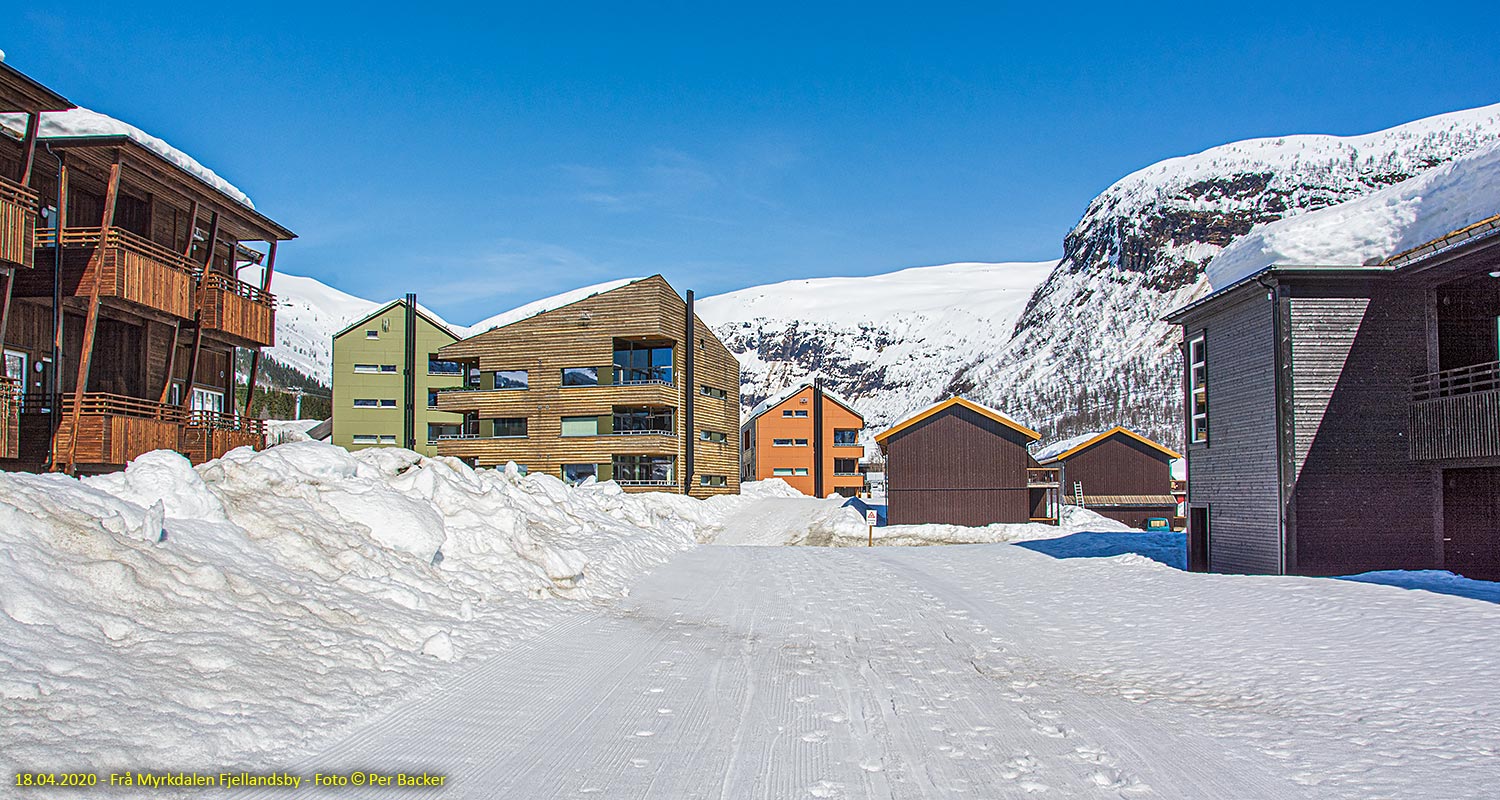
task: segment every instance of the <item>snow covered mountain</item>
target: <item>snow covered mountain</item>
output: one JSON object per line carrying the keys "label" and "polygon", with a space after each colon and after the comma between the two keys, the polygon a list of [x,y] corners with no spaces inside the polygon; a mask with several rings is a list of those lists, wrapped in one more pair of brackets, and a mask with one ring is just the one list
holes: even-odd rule
{"label": "snow covered mountain", "polygon": [[[1154,164],[1122,178],[1092,201],[1063,244],[1063,257],[1043,280],[1036,275],[1051,265],[949,265],[870,277],[795,281],[749,289],[703,300],[703,314],[741,359],[747,381],[741,397],[748,405],[816,372],[865,412],[872,429],[880,427],[954,392],[1000,409],[1055,439],[1123,423],[1172,446],[1180,443],[1178,356],[1172,331],[1159,317],[1210,290],[1204,267],[1226,246],[1259,225],[1348,201],[1411,178],[1500,140],[1500,104],[1431,117],[1372,134],[1353,136],[1302,135],[1242,141]],[[1018,314],[1013,297],[1029,280],[1037,284]],[[1012,278],[997,295],[995,279],[1003,273]]]}
{"label": "snow covered mountain", "polygon": [[907,269],[883,275],[795,280],[700,299],[696,310],[740,359],[742,372],[741,401],[746,409],[787,387],[816,376],[857,405],[872,431],[891,423],[939,395],[952,375],[1010,339],[1011,330],[1033,291],[1053,268],[1056,262],[1027,263],[963,263]]}

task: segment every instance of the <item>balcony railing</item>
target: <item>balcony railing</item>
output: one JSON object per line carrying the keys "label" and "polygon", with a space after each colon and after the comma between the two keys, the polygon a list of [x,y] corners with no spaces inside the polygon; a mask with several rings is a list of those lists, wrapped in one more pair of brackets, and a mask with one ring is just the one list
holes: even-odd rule
{"label": "balcony railing", "polygon": [[676,431],[668,429],[658,429],[626,430],[617,429],[612,432],[612,435],[623,436],[676,436]]}
{"label": "balcony railing", "polygon": [[37,196],[28,189],[5,178],[0,178],[0,261],[28,268],[34,266],[34,256],[36,221],[38,207]]}
{"label": "balcony railing", "polygon": [[1027,482],[1029,488],[1045,488],[1058,486],[1059,480],[1059,470],[1055,468],[1027,468]]}
{"label": "balcony railing", "polygon": [[0,377],[0,458],[13,459],[18,457],[19,439],[19,418],[21,403],[21,398],[18,381],[5,377]]}
{"label": "balcony railing", "polygon": [[203,275],[199,283],[199,305],[202,323],[206,329],[217,331],[253,346],[271,346],[274,342],[274,296],[249,284],[226,275],[211,272]]}
{"label": "balcony railing", "polygon": [[666,487],[675,486],[675,482],[671,480],[655,479],[616,479],[615,482],[622,487]]}
{"label": "balcony railing", "polygon": [[[82,279],[77,282],[76,294],[85,294],[93,290],[96,280],[100,296],[116,297],[185,319],[193,318],[194,283],[199,267],[182,254],[118,227],[69,228],[63,230],[61,241],[63,250],[97,249],[102,251],[85,266],[64,267],[71,270],[82,269]],[[37,248],[53,248],[59,243],[55,227],[36,231]]]}
{"label": "balcony railing", "polygon": [[1413,380],[1408,433],[1409,456],[1413,459],[1427,461],[1500,457],[1500,362],[1491,362],[1423,375]]}

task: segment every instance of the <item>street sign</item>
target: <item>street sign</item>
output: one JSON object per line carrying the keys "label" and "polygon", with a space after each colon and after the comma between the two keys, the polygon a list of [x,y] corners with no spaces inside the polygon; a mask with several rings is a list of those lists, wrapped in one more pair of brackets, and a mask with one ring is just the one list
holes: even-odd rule
{"label": "street sign", "polygon": [[866,520],[868,525],[873,526],[878,524],[878,516],[876,510],[872,509],[868,509],[866,512]]}

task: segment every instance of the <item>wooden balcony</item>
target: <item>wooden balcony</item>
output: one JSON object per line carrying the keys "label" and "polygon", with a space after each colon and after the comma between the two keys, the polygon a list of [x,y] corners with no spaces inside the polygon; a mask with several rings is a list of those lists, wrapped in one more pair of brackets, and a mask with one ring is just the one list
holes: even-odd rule
{"label": "wooden balcony", "polygon": [[0,178],[0,261],[12,266],[30,268],[34,266],[35,235],[38,207],[37,196],[26,188],[5,178]]}
{"label": "wooden balcony", "polygon": [[180,451],[196,464],[221,457],[232,449],[244,446],[261,449],[265,442],[265,424],[263,420],[211,411],[193,411],[188,414],[187,424],[182,428]]}
{"label": "wooden balcony", "polygon": [[[118,227],[70,228],[64,230],[62,237],[64,256],[64,292],[76,296],[89,296],[97,287],[100,298],[115,298],[184,319],[193,318],[196,265],[187,257]],[[38,251],[49,251],[58,244],[55,229],[42,229],[35,235]],[[38,253],[44,261],[52,256]],[[50,283],[45,289],[50,295]]]}
{"label": "wooden balcony", "polygon": [[19,423],[21,400],[17,381],[0,376],[0,459],[16,459],[19,455],[19,444],[20,438]]}
{"label": "wooden balcony", "polygon": [[1490,362],[1421,376],[1413,380],[1409,420],[1409,456],[1414,460],[1427,461],[1500,457],[1500,362]]}
{"label": "wooden balcony", "polygon": [[[177,407],[132,397],[102,393],[74,394],[66,395],[61,404],[61,420],[54,439],[54,460],[60,463],[71,462],[90,465],[122,465],[142,454],[158,449],[179,450],[182,429],[188,414]],[[75,409],[78,415],[76,433],[73,424]]]}
{"label": "wooden balcony", "polygon": [[217,335],[239,346],[252,348],[274,345],[274,297],[251,285],[219,273],[208,273],[201,278],[198,285],[198,304],[201,322],[206,332]]}

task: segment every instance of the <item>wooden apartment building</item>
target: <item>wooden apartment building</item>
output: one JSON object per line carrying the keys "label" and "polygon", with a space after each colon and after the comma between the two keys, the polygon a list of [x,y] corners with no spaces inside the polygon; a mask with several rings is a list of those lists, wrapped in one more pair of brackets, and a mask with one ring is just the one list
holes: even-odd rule
{"label": "wooden apartment building", "polygon": [[1059,516],[1057,468],[1039,466],[1027,450],[1041,435],[991,408],[957,397],[938,403],[875,436],[886,459],[888,524],[940,523],[975,526],[997,523],[1056,522]]}
{"label": "wooden apartment building", "polygon": [[[0,254],[5,279],[0,318],[8,393],[0,468],[107,472],[152,449],[175,449],[200,462],[237,446],[262,444],[262,424],[239,413],[235,400],[235,353],[240,347],[256,352],[274,341],[274,300],[267,290],[278,243],[294,236],[160,142],[93,112],[77,109],[9,66],[0,62],[0,111],[8,112],[0,142]],[[238,271],[261,262],[259,286],[239,280]],[[264,252],[244,245],[251,242],[267,243]],[[101,128],[113,134],[76,133]]]}
{"label": "wooden apartment building", "polygon": [[1168,316],[1183,332],[1185,437],[1187,441],[1189,564],[1194,570],[1321,575],[1388,569],[1446,569],[1476,578],[1500,579],[1500,303],[1500,217],[1495,217],[1375,265],[1309,267],[1273,265]]}
{"label": "wooden apartment building", "polygon": [[1176,515],[1177,501],[1173,494],[1170,462],[1182,457],[1173,450],[1125,428],[1117,426],[1109,430],[1072,437],[1034,452],[1038,466],[1057,468],[1063,504],[1082,507],[1130,526],[1145,529],[1151,519],[1161,519],[1169,526]]}
{"label": "wooden apartment building", "polygon": [[463,430],[438,439],[438,452],[483,467],[514,462],[533,473],[546,472],[571,482],[612,479],[630,491],[673,491],[698,496],[739,492],[739,369],[737,360],[693,311],[692,292],[685,301],[662,277],[653,275],[440,348],[439,359],[460,364],[471,385],[437,392],[437,409],[463,415]]}
{"label": "wooden apartment building", "polygon": [[805,494],[820,498],[835,493],[848,497],[856,496],[864,487],[865,480],[859,466],[864,451],[859,439],[865,420],[848,402],[812,383],[804,383],[782,392],[757,405],[741,428],[742,479],[751,481],[778,478]]}

